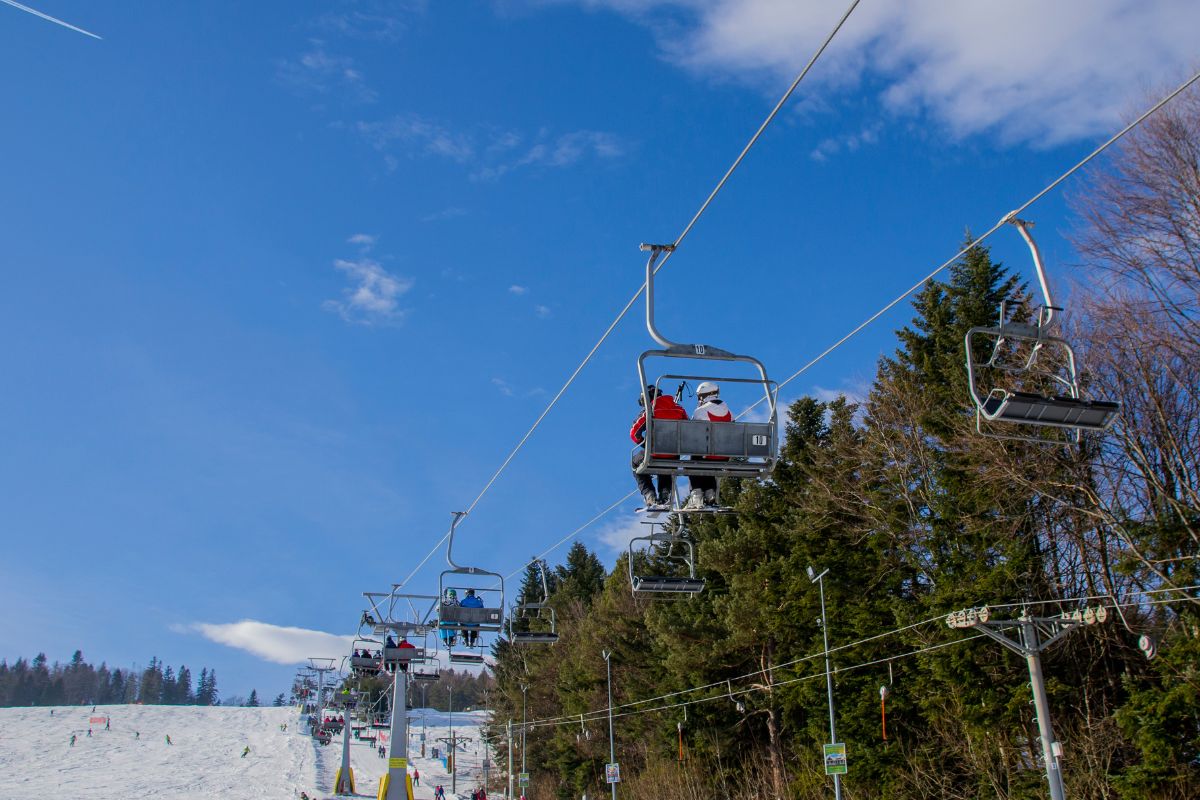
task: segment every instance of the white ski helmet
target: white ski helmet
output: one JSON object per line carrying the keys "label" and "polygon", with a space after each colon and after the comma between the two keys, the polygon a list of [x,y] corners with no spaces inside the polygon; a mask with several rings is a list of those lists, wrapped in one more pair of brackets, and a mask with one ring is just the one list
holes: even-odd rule
{"label": "white ski helmet", "polygon": [[706,381],[699,384],[696,390],[696,395],[699,400],[703,401],[710,398],[715,398],[719,397],[719,385]]}

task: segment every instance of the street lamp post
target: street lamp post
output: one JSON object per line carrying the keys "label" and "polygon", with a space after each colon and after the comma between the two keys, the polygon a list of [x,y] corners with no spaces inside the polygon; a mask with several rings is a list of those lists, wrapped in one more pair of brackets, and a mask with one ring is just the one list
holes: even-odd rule
{"label": "street lamp post", "polygon": [[[526,774],[526,735],[527,713],[527,705],[526,701],[528,686],[527,684],[521,684],[522,698],[521,754],[521,775]],[[522,786],[522,794],[524,794],[524,786]]]}
{"label": "street lamp post", "polygon": [[[807,572],[810,582],[817,583],[819,587],[821,612],[820,623],[823,635],[824,656],[827,690],[830,736],[830,744],[837,744],[834,703],[829,653],[828,628],[823,587],[823,578],[829,572],[828,568],[817,575],[812,566],[807,566]],[[834,772],[835,800],[841,800],[840,776]]]}
{"label": "street lamp post", "polygon": [[[611,651],[603,650],[602,654],[606,663],[608,702],[608,720],[610,744],[610,764],[616,764],[614,737],[613,731],[612,700],[611,663]],[[612,800],[616,800],[617,796],[617,783],[610,783],[612,795]]]}

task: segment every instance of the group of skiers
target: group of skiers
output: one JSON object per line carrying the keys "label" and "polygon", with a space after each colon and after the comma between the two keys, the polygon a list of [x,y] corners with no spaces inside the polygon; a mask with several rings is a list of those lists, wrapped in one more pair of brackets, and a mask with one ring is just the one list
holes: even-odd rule
{"label": "group of skiers", "polygon": [[[631,439],[643,448],[634,452],[632,460],[635,481],[649,511],[667,511],[673,506],[674,478],[671,474],[657,475],[657,488],[652,476],[640,474],[636,471],[643,461],[647,421],[646,398],[650,399],[651,407],[649,413],[653,419],[689,420],[687,412],[672,395],[661,393],[654,385],[648,385],[638,399],[644,409],[634,422],[630,431]],[[731,422],[733,417],[728,407],[720,398],[718,384],[706,381],[696,388],[697,407],[690,419],[714,422]],[[692,510],[715,507],[718,503],[716,478],[712,476],[690,476],[690,494],[683,508]],[[711,460],[727,460],[721,456],[704,456]],[[654,454],[656,458],[679,458],[675,456]]]}

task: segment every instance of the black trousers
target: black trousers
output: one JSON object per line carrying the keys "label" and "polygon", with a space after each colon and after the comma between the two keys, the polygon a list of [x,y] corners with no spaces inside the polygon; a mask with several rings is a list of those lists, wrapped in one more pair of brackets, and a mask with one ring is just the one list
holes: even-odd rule
{"label": "black trousers", "polygon": [[674,478],[670,475],[658,475],[658,484],[656,492],[653,476],[636,472],[637,467],[642,463],[644,456],[644,450],[635,450],[631,460],[631,467],[640,492],[644,496],[648,494],[655,495],[661,503],[666,503],[671,501],[674,485]]}
{"label": "black trousers", "polygon": [[692,490],[700,490],[705,492],[710,491],[716,492],[718,485],[717,477],[711,476],[690,476],[689,481]]}

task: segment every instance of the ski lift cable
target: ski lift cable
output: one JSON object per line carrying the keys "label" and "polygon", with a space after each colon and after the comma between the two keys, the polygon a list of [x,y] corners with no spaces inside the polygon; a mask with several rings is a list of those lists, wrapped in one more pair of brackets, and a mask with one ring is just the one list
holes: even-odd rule
{"label": "ski lift cable", "polygon": [[[612,710],[627,709],[709,689],[721,687],[734,680],[741,681],[757,677],[773,671],[822,658],[825,653],[822,651],[731,678],[614,706]],[[876,640],[901,633],[931,623],[944,621],[946,614],[941,614],[934,617],[831,648],[829,654],[857,647]],[[854,666],[837,668],[836,672],[845,672],[902,658],[968,640],[963,639],[940,644],[903,654],[886,656]],[[1012,608],[1085,601],[1099,599],[1108,599],[1107,595],[1066,598],[1061,600],[994,604],[987,605],[990,609]],[[581,717],[578,713],[573,715],[534,720],[529,723],[547,726],[576,721]],[[771,682],[771,686],[781,686],[815,677],[823,677],[823,672],[816,676],[802,676],[784,681]],[[665,708],[727,697],[729,693],[722,693],[710,698],[704,698],[698,701],[684,701]],[[1130,593],[1132,597],[1173,591],[1168,588]],[[607,715],[607,708],[584,713],[585,718]],[[1153,605],[1175,602],[1172,598],[1147,601],[1141,605]],[[1112,605],[1125,608],[1136,607],[1137,603],[1128,602]],[[734,693],[745,693],[754,689],[744,689]],[[1184,589],[1200,589],[1198,585]],[[643,713],[637,711],[624,713]]]}
{"label": "ski lift cable", "polygon": [[[781,389],[821,361],[897,305],[994,233],[1018,215],[1037,202],[1180,94],[1200,79],[1200,72],[1198,72],[1156,103],[1073,166],[1017,208],[1007,213],[988,230],[965,246],[953,256],[861,323],[787,378],[777,385]],[[746,413],[763,402],[759,400],[741,413]]]}
{"label": "ski lift cable", "polygon": [[[697,223],[768,127],[842,28],[861,0],[853,0],[842,16],[776,104],[699,208],[675,240],[671,251],[666,253],[654,270],[655,275],[665,266],[671,255]],[[625,305],[526,432],[466,509],[465,514],[469,515],[486,494],[597,352],[645,291],[647,285],[644,281]],[[448,531],[399,585],[405,586],[449,538]]]}
{"label": "ski lift cable", "polygon": [[[1038,201],[1095,158],[1200,79],[1200,71],[1167,95],[1065,172],[1017,208],[1005,215],[986,232],[974,240],[923,278],[827,348],[778,385],[779,390],[796,379],[839,348],[964,255],[972,248],[981,243],[1006,224],[1009,219],[1025,210]],[[602,514],[586,523],[538,556],[543,558],[598,520]],[[765,401],[760,399],[743,410],[734,418],[739,420]],[[608,508],[612,511],[635,493],[631,492]],[[668,252],[660,263],[659,269],[672,253]],[[524,564],[512,574],[516,575],[529,564]]]}

